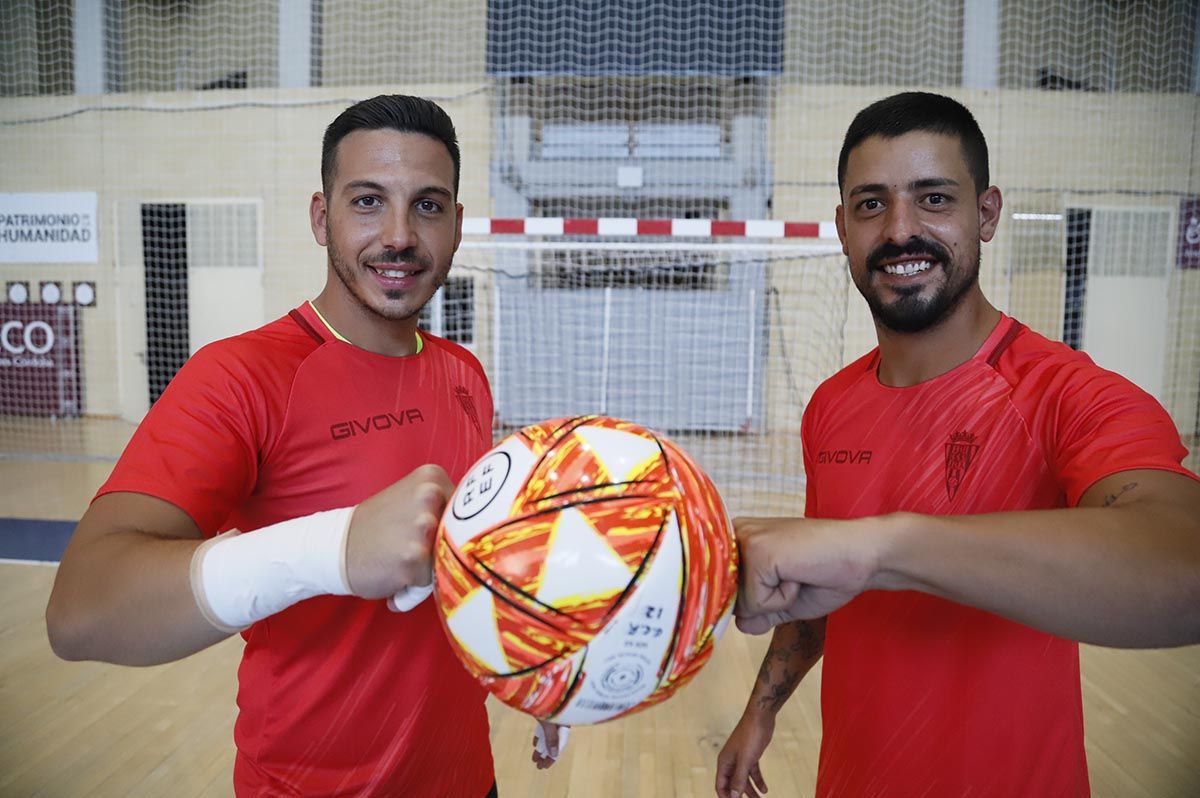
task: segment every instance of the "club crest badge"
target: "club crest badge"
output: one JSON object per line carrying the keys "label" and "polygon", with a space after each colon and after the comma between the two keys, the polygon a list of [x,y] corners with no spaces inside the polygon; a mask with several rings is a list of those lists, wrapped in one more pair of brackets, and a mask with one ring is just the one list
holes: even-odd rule
{"label": "club crest badge", "polygon": [[455,387],[455,394],[458,401],[464,412],[479,435],[483,434],[480,422],[477,413],[473,397],[469,391],[463,386],[459,385]]}
{"label": "club crest badge", "polygon": [[949,442],[945,444],[946,470],[946,486],[949,499],[953,500],[964,480],[979,447],[976,443],[976,436],[970,432],[960,431],[951,434]]}

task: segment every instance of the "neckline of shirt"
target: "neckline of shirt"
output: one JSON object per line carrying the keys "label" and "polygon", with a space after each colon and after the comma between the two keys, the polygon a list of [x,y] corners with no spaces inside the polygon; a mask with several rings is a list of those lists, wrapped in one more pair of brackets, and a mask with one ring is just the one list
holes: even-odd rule
{"label": "neckline of shirt", "polygon": [[[359,349],[356,345],[343,335],[335,328],[329,322],[321,313],[312,300],[306,300],[306,303],[313,312],[316,317],[332,336],[337,340]],[[422,352],[424,344],[423,338],[419,331],[415,331],[415,337],[416,347],[414,352],[407,356],[419,354]]]}
{"label": "neckline of shirt", "polygon": [[941,374],[910,386],[891,386],[883,383],[879,377],[880,353],[877,346],[871,361],[871,366],[868,371],[875,386],[888,391],[909,391],[932,385],[942,380],[951,378],[959,372],[977,363],[985,363],[992,353],[1012,327],[1018,323],[1013,317],[1001,312],[1001,318],[978,349],[968,360]]}

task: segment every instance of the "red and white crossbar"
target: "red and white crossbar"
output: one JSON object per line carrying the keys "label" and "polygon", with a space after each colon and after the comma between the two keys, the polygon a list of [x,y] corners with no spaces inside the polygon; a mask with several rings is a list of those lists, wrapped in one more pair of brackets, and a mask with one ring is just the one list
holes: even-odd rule
{"label": "red and white crossbar", "polygon": [[548,217],[510,218],[477,218],[463,219],[463,235],[587,236],[612,237],[660,236],[680,238],[709,238],[722,237],[756,239],[838,239],[834,222],[806,222],[775,220],[741,220],[602,218],[570,218]]}

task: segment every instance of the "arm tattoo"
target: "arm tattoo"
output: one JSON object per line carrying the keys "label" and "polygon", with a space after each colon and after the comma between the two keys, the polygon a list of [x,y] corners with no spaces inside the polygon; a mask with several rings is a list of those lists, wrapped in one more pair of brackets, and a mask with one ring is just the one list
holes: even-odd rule
{"label": "arm tattoo", "polygon": [[1138,483],[1134,482],[1125,484],[1121,487],[1120,491],[1115,494],[1110,494],[1106,496],[1103,505],[1105,507],[1112,506],[1123,495],[1127,492],[1134,490],[1138,487]]}
{"label": "arm tattoo", "polygon": [[[773,638],[758,673],[758,679],[767,689],[757,697],[758,706],[777,713],[786,702],[812,664],[823,652],[823,635],[814,630],[813,626],[806,622],[796,622],[785,628],[795,636],[789,641],[783,634],[779,640]],[[795,670],[788,667],[797,654],[806,664]],[[773,666],[778,663],[780,671],[776,676]]]}
{"label": "arm tattoo", "polygon": [[791,651],[800,653],[807,659],[814,659],[823,652],[824,637],[823,633],[818,635],[811,624],[805,622],[801,622],[794,625],[798,637],[791,647]]}
{"label": "arm tattoo", "polygon": [[769,709],[773,712],[778,712],[790,696],[800,680],[800,674],[790,672],[785,668],[780,681],[770,684],[768,688],[768,693],[759,697],[758,702],[760,707]]}

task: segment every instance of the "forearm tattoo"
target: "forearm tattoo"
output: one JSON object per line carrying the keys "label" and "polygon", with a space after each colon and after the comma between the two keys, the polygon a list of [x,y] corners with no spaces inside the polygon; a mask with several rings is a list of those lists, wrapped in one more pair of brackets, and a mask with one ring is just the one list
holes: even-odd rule
{"label": "forearm tattoo", "polygon": [[1108,494],[1105,498],[1103,505],[1105,507],[1109,507],[1116,503],[1119,498],[1126,493],[1138,488],[1138,483],[1132,482],[1121,486],[1120,491],[1114,494]]}
{"label": "forearm tattoo", "polygon": [[773,637],[759,670],[758,680],[763,686],[757,697],[758,706],[776,713],[784,705],[803,677],[822,652],[824,639],[823,626],[815,628],[813,623],[800,621],[780,628],[780,632]]}

